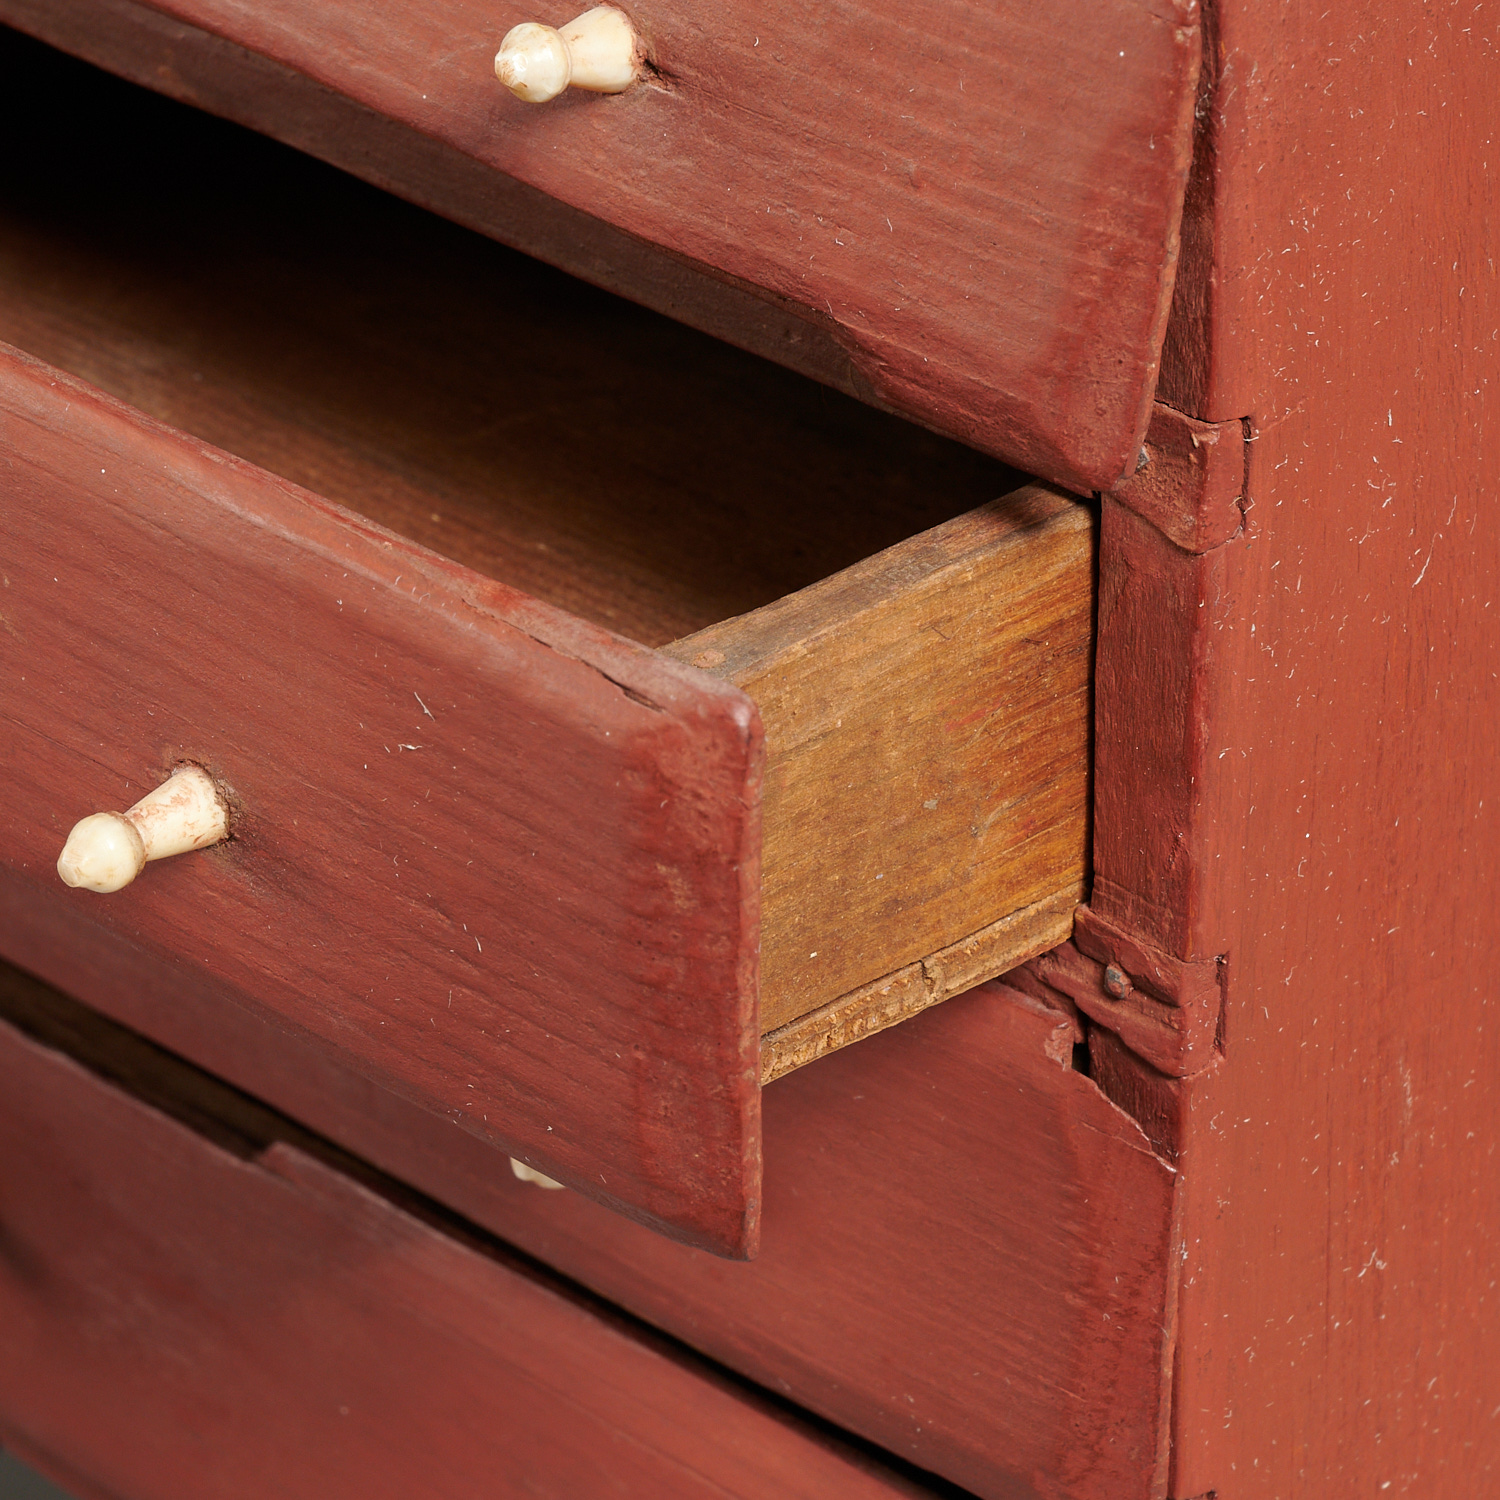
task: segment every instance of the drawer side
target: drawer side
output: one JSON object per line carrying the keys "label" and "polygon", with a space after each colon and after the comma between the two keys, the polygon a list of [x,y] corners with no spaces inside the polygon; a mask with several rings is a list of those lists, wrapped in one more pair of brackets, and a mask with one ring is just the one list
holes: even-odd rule
{"label": "drawer side", "polygon": [[[759,706],[768,741],[764,802],[762,1026],[781,1053],[792,1043],[786,1027],[827,1032],[894,1004],[902,1014],[1004,971],[1067,936],[1087,870],[1095,520],[1091,509],[1044,485],[1030,485],[760,610],[709,628],[667,648],[668,653],[741,686]],[[911,989],[921,1002],[892,998]]]}

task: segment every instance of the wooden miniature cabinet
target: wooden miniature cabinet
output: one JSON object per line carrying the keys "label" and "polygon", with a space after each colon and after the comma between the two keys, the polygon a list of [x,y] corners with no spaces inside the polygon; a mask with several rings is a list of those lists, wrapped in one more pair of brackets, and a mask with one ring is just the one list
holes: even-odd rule
{"label": "wooden miniature cabinet", "polygon": [[[1482,1247],[1495,1230],[1496,1041],[1481,950],[1495,883],[1499,544],[1486,516],[1497,295],[1488,221],[1493,26],[1343,3],[1315,18],[1229,5],[1068,18],[947,7],[721,16],[667,4],[633,13],[656,69],[645,104],[563,96],[503,130],[462,67],[493,19],[411,3],[356,18],[333,5],[2,0],[0,19],[149,87],[250,125],[587,277],[1043,476],[1041,488],[914,428],[895,441],[849,414],[821,462],[872,451],[868,495],[824,529],[773,513],[807,558],[765,557],[766,592],[726,608],[706,598],[651,637],[644,561],[628,552],[607,589],[511,537],[507,577],[460,472],[485,421],[420,351],[404,396],[358,439],[333,441],[332,385],[268,336],[257,351],[281,410],[234,398],[204,334],[201,382],[174,380],[111,278],[10,233],[7,336],[49,365],[11,361],[1,437],[12,519],[5,572],[9,851],[0,898],[0,953],[75,997],[9,975],[0,1038],[0,1437],[89,1494],[414,1494],[413,1450],[442,1456],[439,1494],[942,1494],[1077,1500],[1488,1492],[1496,1464],[1493,1306]],[[860,608],[886,609],[920,538],[1017,492],[1072,529],[1093,608],[1088,865],[1004,979],[925,1007],[998,969],[914,948],[866,999],[894,1025],[760,1087],[743,961],[755,948],[737,864],[759,752],[718,635],[673,663],[586,621],[658,645],[843,576]],[[327,656],[319,677],[356,720],[399,692],[415,730],[437,723],[408,668],[450,674],[457,738],[438,795],[468,795],[507,769],[482,713],[517,681],[548,684],[554,733],[519,775],[539,805],[586,742],[606,836],[546,805],[539,831],[578,828],[569,878],[517,882],[496,909],[592,892],[552,928],[518,920],[505,961],[556,964],[571,1009],[494,1011],[535,1036],[444,1053],[437,1019],[338,994],[337,975],[392,940],[388,918],[324,933],[317,884],[382,845],[379,802],[319,808],[306,859],[286,839],[300,787],[317,801],[322,706],[267,697]],[[152,646],[151,688],[76,602],[92,577],[155,621],[152,584],[192,578],[188,526],[215,559],[199,605],[210,654],[245,682],[292,775],[245,780],[246,841],[201,876],[175,870],[135,907],[78,908],[35,867],[51,837],[108,791],[107,723],[171,702],[161,750],[205,758],[216,721],[186,708],[195,674]],[[649,945],[662,976],[632,993],[669,996],[637,1053],[590,993],[627,943]],[[609,916],[611,864],[663,854],[701,877],[691,901]],[[76,517],[122,477],[161,504],[149,567]],[[437,963],[470,968],[465,917],[430,888],[434,855],[402,896]],[[459,314],[410,272],[366,304],[401,349],[415,304]],[[225,919],[209,953],[152,937],[194,893]],[[795,202],[740,204],[781,173],[838,206],[826,245]],[[741,414],[778,401],[702,343],[703,377]],[[713,511],[693,472],[646,470],[669,520]],[[328,595],[378,620],[342,637],[297,610]],[[443,610],[452,642],[417,663],[412,609]],[[392,732],[378,800],[427,752]],[[548,1193],[504,1167],[532,1151],[576,1190]],[[941,514],[879,486],[926,467]],[[33,574],[71,581],[47,642]],[[237,292],[207,281],[194,305],[222,332]],[[683,548],[704,558],[756,528],[707,526]],[[449,520],[413,500],[440,468],[454,491]],[[455,1121],[476,1081],[505,1123]],[[155,239],[162,299],[194,285]],[[52,808],[66,762],[100,784]],[[644,790],[670,765],[684,770],[650,819]],[[254,657],[236,657],[235,610],[256,619]],[[446,430],[438,456],[381,436]],[[706,764],[721,781],[678,826]],[[894,544],[886,573],[839,571]],[[113,257],[137,243],[123,203]],[[352,521],[324,493],[405,534]],[[723,998],[707,1030],[688,998]],[[13,164],[22,219],[38,201]],[[324,973],[315,946],[349,940]]]}

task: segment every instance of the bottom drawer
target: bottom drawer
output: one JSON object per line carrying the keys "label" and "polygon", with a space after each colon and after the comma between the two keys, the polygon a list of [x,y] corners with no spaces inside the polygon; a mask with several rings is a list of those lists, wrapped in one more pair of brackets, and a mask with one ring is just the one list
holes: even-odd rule
{"label": "bottom drawer", "polygon": [[232,1097],[209,1084],[188,1112],[202,1111],[193,1130],[62,1055],[0,1022],[0,1440],[83,1495],[125,1500],[442,1498],[446,1500],[606,1496],[885,1500],[928,1492],[728,1384],[668,1346],[646,1341],[477,1242],[457,1237],[287,1141],[265,1142],[256,1107],[232,1103],[233,1120],[217,1116],[211,1102]]}
{"label": "bottom drawer", "polygon": [[[743,1377],[984,1500],[1161,1500],[1176,1321],[1176,1172],[1073,1063],[1078,1033],[1073,1021],[1005,985],[992,984],[774,1083],[766,1092],[768,1187],[763,1254],[746,1265],[673,1243],[571,1192],[553,1192],[493,1171],[481,1141],[409,1105],[381,1115],[380,1161],[403,1180],[425,1182],[482,1234],[495,1235]],[[193,1145],[193,1160],[218,1160],[228,1182],[263,1178],[267,1164],[370,1179],[370,1170],[68,998],[0,965],[0,1020],[65,1049],[258,1166],[255,1173]],[[22,1168],[6,1155],[8,1139],[28,1140],[39,1161],[24,1179],[27,1197],[160,1204],[165,1246],[146,1236],[138,1265],[158,1256],[169,1280],[180,1274],[172,1237],[202,1209],[190,1176],[153,1177],[158,1151],[143,1166],[128,1131],[119,1150],[75,1140],[74,1080],[25,1116],[4,1059],[0,1056],[0,1220],[20,1267],[45,1265],[14,1210]],[[363,1298],[363,1253],[346,1234],[316,1295],[333,1299],[340,1276]],[[113,1327],[114,1302],[87,1296],[61,1310],[58,1328]],[[0,1371],[7,1366],[8,1292],[0,1290]],[[340,1197],[374,1225],[377,1210],[350,1187]],[[237,1249],[225,1277],[250,1276],[254,1264]],[[74,1157],[91,1188],[73,1192]],[[55,1076],[73,1080],[77,1069],[53,1058]],[[197,1141],[173,1127],[161,1140]]]}

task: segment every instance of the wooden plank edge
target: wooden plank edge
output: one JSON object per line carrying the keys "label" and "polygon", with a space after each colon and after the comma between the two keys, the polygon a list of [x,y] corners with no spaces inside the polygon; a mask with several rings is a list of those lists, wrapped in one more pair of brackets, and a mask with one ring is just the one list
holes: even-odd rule
{"label": "wooden plank edge", "polygon": [[856,989],[764,1035],[761,1041],[761,1087],[826,1055],[904,1021],[926,1009],[1008,971],[1065,941],[1071,935],[1075,908],[1084,900],[1084,882],[1076,881],[1029,906],[1017,910],[937,952]]}
{"label": "wooden plank edge", "polygon": [[[615,1302],[453,1209],[154,1044],[0,958],[0,1045],[49,1068],[66,1093],[71,1082],[153,1117],[152,1132],[177,1162],[159,1126],[171,1126],[194,1140],[193,1155],[214,1154],[223,1166],[265,1173],[333,1210],[346,1230],[353,1219],[380,1220],[387,1232],[418,1237],[453,1267],[465,1261],[470,1277],[503,1275],[516,1287],[566,1305],[636,1359],[643,1357],[667,1376],[656,1385],[667,1390],[674,1380],[711,1400],[727,1398],[730,1415],[741,1411],[765,1433],[767,1420],[801,1445],[798,1472],[828,1460],[840,1499],[873,1484],[872,1496],[921,1500],[963,1500],[967,1493],[858,1432],[845,1430]],[[50,1440],[35,1440],[18,1426],[16,1413],[0,1410],[0,1451],[9,1452],[81,1500],[121,1500],[120,1491],[98,1487]]]}
{"label": "wooden plank edge", "polygon": [[1074,533],[1091,537],[1097,525],[1094,506],[1041,481],[1027,481],[974,509],[907,538],[807,586],[746,613],[723,620],[658,648],[659,653],[737,686],[760,677],[781,659],[805,655],[830,637],[845,635],[856,621],[934,583],[944,575],[1035,548],[1052,535]]}

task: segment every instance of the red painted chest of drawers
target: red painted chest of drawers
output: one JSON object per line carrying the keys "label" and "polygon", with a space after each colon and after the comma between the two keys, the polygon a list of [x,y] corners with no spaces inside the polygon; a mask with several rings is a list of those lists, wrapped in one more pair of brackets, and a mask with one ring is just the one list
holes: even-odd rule
{"label": "red painted chest of drawers", "polygon": [[[878,488],[901,470],[850,415],[826,461],[869,450],[871,504],[838,513],[854,530],[759,595],[643,635],[630,555],[594,599],[549,597],[537,552],[510,574],[414,502],[437,461],[349,441],[276,454],[285,416],[236,404],[202,334],[203,396],[177,389],[168,432],[59,375],[17,364],[5,443],[12,499],[44,473],[59,512],[6,565],[32,591],[48,549],[109,581],[109,529],[68,529],[68,504],[111,507],[116,463],[190,518],[142,509],[165,585],[213,532],[203,617],[232,622],[236,575],[289,581],[257,630],[257,671],[295,681],[337,628],[296,614],[309,589],[379,618],[324,670],[354,714],[391,712],[380,753],[418,767],[434,706],[453,717],[446,796],[495,781],[508,752],[482,715],[497,693],[559,729],[513,779],[555,834],[588,784],[618,789],[559,872],[495,895],[518,994],[540,900],[612,889],[611,866],[667,852],[662,893],[693,871],[680,912],[576,901],[546,993],[577,995],[610,966],[674,1003],[629,1037],[581,1005],[565,1034],[535,1004],[474,1014],[535,1033],[462,1058],[337,987],[364,960],[408,947],[384,922],[320,931],[313,860],[303,895],[223,899],[222,970],[46,895],[23,840],[10,871],[3,952],[187,1059],[179,1061],[18,979],[6,1007],[5,1434],[81,1484],[132,1495],[263,1492],[283,1436],[308,1494],[402,1470],[382,1456],[405,1434],[448,1455],[442,1493],[694,1493],[899,1493],[953,1483],[986,1497],[1352,1495],[1399,1484],[1484,1495],[1495,1461],[1485,1353],[1495,1332],[1475,1249],[1497,1212],[1484,1150],[1497,1116],[1482,933],[1495,873],[1496,629],[1485,612],[1500,560],[1484,511],[1495,290],[1486,237],[1486,25],[1422,18],[1410,36],[1354,4],[1302,21],[1249,9],[1113,7],[1079,21],[953,6],[883,18],[858,7],[709,19],[669,6],[633,14],[654,71],[635,96],[515,105],[472,67],[501,27],[460,5],[353,18],[336,6],[6,2],[4,19],[111,69],[288,141],[499,238],[1098,500],[1098,514],[903,428],[901,462],[939,474],[937,513]],[[601,603],[636,615],[604,622],[655,646],[809,586],[862,622],[975,577],[973,504],[1008,490],[1008,524],[1075,527],[1088,580],[1097,536],[1087,906],[1030,943],[1027,968],[766,1085],[764,1189],[757,1174],[759,1030],[745,1008],[758,721],[711,632],[680,663],[582,623]],[[173,387],[145,329],[110,319],[114,284],[41,256],[12,320],[31,350],[150,411]],[[610,1466],[519,1436],[496,1458],[489,1414],[449,1427],[429,1389],[405,1406],[385,1364],[436,1367],[461,1343],[473,1381],[554,1433],[568,1401],[635,1456]],[[269,702],[253,726],[287,745],[285,782],[245,780],[242,846],[157,881],[158,924],[181,894],[247,879],[257,808],[290,806],[328,734],[312,709]],[[843,1042],[987,974],[964,926],[892,967],[824,1032]],[[12,784],[48,789],[85,746],[37,739],[25,636],[43,617],[17,594],[6,669]],[[304,1418],[283,1400],[290,1322],[231,1293],[253,1282],[335,1335],[305,1371],[323,1406]],[[576,1192],[551,1194],[495,1170],[509,1148],[691,1243],[760,1256],[738,1263],[667,1239]],[[162,753],[213,759],[182,682],[162,677],[119,705],[179,704]],[[325,972],[239,917],[269,901],[329,957]],[[270,475],[288,475],[477,568],[450,566]],[[302,428],[328,436],[331,414],[289,362],[277,376]],[[440,857],[412,866],[417,929],[468,925],[427,889]],[[395,707],[395,677],[461,670],[441,703]],[[402,610],[443,612],[452,638],[418,662]],[[211,1392],[248,1391],[259,1438],[182,1378],[196,1366]],[[802,653],[804,607],[784,601],[766,638]],[[109,676],[71,599],[77,671]],[[72,434],[71,468],[26,445],[23,431]],[[457,1123],[471,1081],[507,1123]],[[322,989],[321,1032],[294,1023],[300,984]],[[550,1119],[560,1077],[597,1107]],[[683,1031],[684,996],[702,993],[717,1022]],[[380,848],[380,793],[349,811]],[[99,1395],[81,1415],[63,1396],[89,1369]],[[121,593],[151,619],[150,576]],[[803,1412],[884,1451],[852,1451]],[[54,1353],[85,1330],[93,1363]],[[634,1041],[632,1066],[589,1070]],[[181,547],[205,501],[219,518]],[[72,285],[100,292],[82,323]]]}

